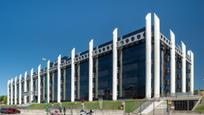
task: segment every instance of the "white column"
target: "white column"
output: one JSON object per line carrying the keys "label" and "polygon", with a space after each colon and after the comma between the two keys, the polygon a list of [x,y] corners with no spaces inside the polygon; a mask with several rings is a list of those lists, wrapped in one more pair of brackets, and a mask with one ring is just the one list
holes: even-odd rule
{"label": "white column", "polygon": [[182,93],[186,93],[186,47],[184,43],[182,42],[181,41],[182,55]]}
{"label": "white column", "polygon": [[22,78],[22,75],[20,73],[19,80],[19,103],[21,106],[22,102],[22,80],[21,82]]}
{"label": "white column", "polygon": [[[24,77],[24,92],[27,92],[27,72],[25,72]],[[27,104],[27,97],[28,96],[24,95],[24,104]]]}
{"label": "white column", "polygon": [[71,52],[71,102],[74,102],[75,100],[75,48],[73,48]]}
{"label": "white column", "polygon": [[112,77],[113,81],[111,82],[113,82],[113,86],[111,87],[113,87],[112,92],[112,100],[115,100],[113,101],[117,100],[117,68],[118,70],[117,61],[117,44],[118,34],[118,30],[116,27],[113,32],[113,51],[112,49],[113,53],[113,74],[112,72],[113,76]]}
{"label": "white column", "polygon": [[15,77],[14,88],[14,103],[16,106],[17,102],[17,77]]}
{"label": "white column", "polygon": [[33,86],[34,88],[33,83],[33,71],[34,71],[32,67],[30,75],[30,93],[31,91],[30,98],[30,103],[32,103],[34,94],[34,90]]}
{"label": "white column", "polygon": [[171,82],[170,86],[171,88],[170,92],[171,90],[171,92],[172,97],[175,93],[175,87],[176,83],[175,79],[176,75],[176,69],[175,54],[175,37],[174,33],[170,30],[170,34],[171,46],[171,73],[170,74]]}
{"label": "white column", "polygon": [[47,103],[51,102],[50,101],[50,60],[48,60],[47,65]]}
{"label": "white column", "polygon": [[58,74],[58,86],[57,84],[58,88],[58,92],[57,90],[58,94],[57,92],[58,97],[57,98],[57,102],[60,103],[61,101],[61,55],[59,55],[58,58],[58,64],[57,68]]}
{"label": "white column", "polygon": [[92,39],[89,43],[89,101],[93,101],[93,41]]}
{"label": "white column", "polygon": [[160,96],[160,21],[156,14],[154,14],[154,96],[155,98],[159,98]]}
{"label": "white column", "polygon": [[7,85],[7,105],[10,105],[10,98],[11,100],[10,95],[10,80],[8,80]]}
{"label": "white column", "polygon": [[191,65],[190,68],[191,66],[190,79],[190,90],[191,94],[194,94],[194,54],[191,50],[190,54],[191,60]]}
{"label": "white column", "polygon": [[13,105],[13,79],[11,79],[11,105]]}
{"label": "white column", "polygon": [[151,98],[151,75],[152,77],[151,70],[151,54],[152,50],[151,52],[152,46],[152,36],[151,21],[151,13],[148,13],[146,16],[145,20],[146,20],[145,34],[146,38],[146,98],[149,99]]}
{"label": "white column", "polygon": [[41,65],[39,65],[38,68],[38,103],[41,103],[41,80],[40,76],[41,70]]}

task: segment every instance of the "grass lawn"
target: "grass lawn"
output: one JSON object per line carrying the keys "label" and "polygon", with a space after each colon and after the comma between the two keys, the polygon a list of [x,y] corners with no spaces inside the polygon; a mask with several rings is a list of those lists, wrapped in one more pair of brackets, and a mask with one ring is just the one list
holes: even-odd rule
{"label": "grass lawn", "polygon": [[143,103],[144,103],[144,100],[127,100],[125,104],[125,112],[128,113],[132,112],[137,108]]}
{"label": "grass lawn", "polygon": [[[94,110],[100,110],[102,108],[104,110],[120,110],[122,109],[121,106],[123,103],[123,101],[107,101],[103,100],[105,101],[98,101],[88,102],[84,102],[84,109],[91,110],[91,109]],[[48,106],[49,108],[56,107],[60,107],[60,106],[68,108],[81,109],[83,108],[83,106],[81,102],[62,102],[61,104],[57,103],[49,103]],[[137,108],[145,101],[141,100],[126,100],[125,103],[125,110],[127,113],[132,112]],[[27,109],[39,110],[40,109],[45,109],[46,105],[44,104],[33,104],[29,106],[28,105]]]}
{"label": "grass lawn", "polygon": [[204,104],[201,104],[197,106],[194,111],[197,112],[204,112]]}
{"label": "grass lawn", "polygon": [[203,97],[200,104],[196,107],[194,111],[197,112],[204,112],[204,97]]}
{"label": "grass lawn", "polygon": [[7,108],[8,107],[17,108],[17,106],[13,105],[0,105],[0,108]]}

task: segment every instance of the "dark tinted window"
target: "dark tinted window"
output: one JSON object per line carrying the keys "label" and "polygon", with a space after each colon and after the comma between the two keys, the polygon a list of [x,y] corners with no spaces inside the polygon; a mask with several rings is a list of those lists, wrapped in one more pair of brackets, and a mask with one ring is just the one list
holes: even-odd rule
{"label": "dark tinted window", "polygon": [[112,99],[112,53],[110,53],[99,57],[98,62],[98,93],[99,97],[100,97],[104,99]]}
{"label": "dark tinted window", "polygon": [[88,65],[88,61],[84,61],[86,62],[82,62],[80,65],[80,99],[83,100],[88,100],[88,82],[89,84],[88,80],[89,82],[88,75],[89,68]]}
{"label": "dark tinted window", "polygon": [[136,45],[123,49],[123,53],[122,66],[123,64],[122,71],[122,94],[123,98],[144,98],[145,92],[145,44],[143,43]]}

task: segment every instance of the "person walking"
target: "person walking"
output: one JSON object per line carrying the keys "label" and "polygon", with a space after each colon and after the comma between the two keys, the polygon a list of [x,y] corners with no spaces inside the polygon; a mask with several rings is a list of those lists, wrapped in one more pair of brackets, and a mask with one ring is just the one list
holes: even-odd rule
{"label": "person walking", "polygon": [[66,108],[65,107],[63,108],[64,114],[65,115],[66,115]]}

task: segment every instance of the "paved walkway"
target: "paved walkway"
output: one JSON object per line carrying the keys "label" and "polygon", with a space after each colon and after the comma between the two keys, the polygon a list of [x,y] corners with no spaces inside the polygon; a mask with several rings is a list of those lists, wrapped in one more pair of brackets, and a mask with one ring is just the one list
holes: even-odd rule
{"label": "paved walkway", "polygon": [[[169,112],[169,113],[165,111],[167,110],[155,110],[155,111],[148,114],[149,115],[204,115],[204,113],[200,113],[188,111],[179,111]],[[139,113],[138,115],[140,115]]]}

